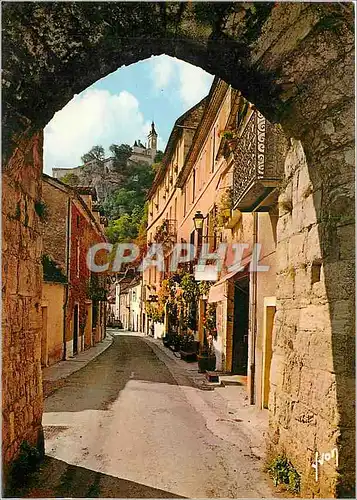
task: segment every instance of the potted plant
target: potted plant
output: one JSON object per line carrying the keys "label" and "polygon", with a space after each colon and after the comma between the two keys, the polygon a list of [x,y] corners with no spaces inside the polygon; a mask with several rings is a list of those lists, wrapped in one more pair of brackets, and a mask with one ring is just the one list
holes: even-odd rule
{"label": "potted plant", "polygon": [[197,356],[198,363],[199,373],[203,373],[207,371],[214,371],[216,366],[216,357],[214,351],[213,344],[213,340],[212,336],[208,336],[204,338],[206,342],[204,344],[201,348],[199,353]]}
{"label": "potted plant", "polygon": [[216,318],[216,307],[214,303],[208,304],[203,321],[204,333],[204,342],[202,347],[198,356],[198,360],[199,372],[202,373],[206,371],[214,371],[216,366],[216,359],[215,352],[213,344],[213,339],[217,337]]}
{"label": "potted plant", "polygon": [[181,358],[182,359],[188,362],[192,361],[196,361],[197,357],[197,343],[194,339],[194,335],[191,333],[186,333],[181,336],[180,352]]}
{"label": "potted plant", "polygon": [[220,136],[225,139],[229,147],[232,149],[235,145],[237,137],[237,134],[235,130],[227,129],[226,130],[222,130],[220,133]]}

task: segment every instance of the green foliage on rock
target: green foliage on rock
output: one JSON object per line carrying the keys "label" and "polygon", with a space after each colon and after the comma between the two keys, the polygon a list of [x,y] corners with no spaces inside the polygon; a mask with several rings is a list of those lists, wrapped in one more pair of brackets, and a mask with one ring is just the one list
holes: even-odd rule
{"label": "green foliage on rock", "polygon": [[160,149],[156,154],[154,158],[154,164],[157,163],[161,162],[164,156],[164,154]]}
{"label": "green foliage on rock", "polygon": [[111,221],[106,231],[107,236],[109,240],[113,243],[117,243],[128,242],[134,240],[138,236],[144,214],[144,208],[136,206],[131,213],[125,213],[120,216],[116,219]]}
{"label": "green foliage on rock", "polygon": [[[155,176],[155,171],[152,165],[149,165],[145,162],[136,162],[129,159],[133,153],[132,148],[126,144],[112,144],[109,148],[113,156],[113,160],[114,166],[113,170],[118,176],[120,187],[111,193],[101,204],[104,215],[109,219],[109,225],[106,232],[108,238],[112,243],[131,242],[139,237],[142,242],[146,241],[147,208],[145,210],[145,203],[146,197]],[[87,162],[95,159],[101,161],[104,159],[104,149],[100,146],[94,146],[87,154],[83,155],[82,160]],[[67,183],[73,185],[78,184],[75,174],[67,174]],[[160,150],[155,157],[159,160],[162,158],[163,154]]]}
{"label": "green foliage on rock", "polygon": [[129,159],[133,152],[132,148],[126,144],[117,145],[113,143],[109,148],[114,157],[114,170],[119,173],[124,173],[128,171],[128,163]]}
{"label": "green foliage on rock", "polygon": [[143,199],[137,197],[137,192],[134,190],[128,190],[124,188],[121,188],[116,191],[103,202],[102,207],[106,217],[107,217],[111,220],[115,220],[125,214],[131,214],[136,207],[142,207]]}
{"label": "green foliage on rock", "polygon": [[72,187],[80,185],[80,179],[78,175],[72,173],[68,173],[60,179],[60,181]]}

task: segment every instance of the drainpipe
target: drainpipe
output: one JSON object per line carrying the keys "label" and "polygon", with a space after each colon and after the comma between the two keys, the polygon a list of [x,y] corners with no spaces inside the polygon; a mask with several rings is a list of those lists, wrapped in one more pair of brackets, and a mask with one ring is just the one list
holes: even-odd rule
{"label": "drainpipe", "polygon": [[[257,259],[258,255],[254,254],[253,255],[253,260],[255,255],[256,255],[253,270],[251,277],[251,333],[250,366],[249,364],[250,372],[250,388],[249,393],[250,399],[250,403],[252,406],[255,402],[255,354],[256,346],[257,324],[257,271],[256,271],[258,264]],[[253,252],[256,252],[256,245],[258,241],[258,213],[253,211]]]}
{"label": "drainpipe", "polygon": [[71,224],[70,218],[71,214],[71,200],[72,199],[68,198],[67,211],[67,220],[66,237],[67,243],[66,254],[67,260],[66,264],[67,283],[65,287],[65,299],[63,307],[64,312],[63,323],[63,360],[66,360],[66,328],[67,310],[69,295],[69,283],[70,275],[69,277],[70,269],[70,248],[71,250],[70,240],[71,232],[70,234]]}

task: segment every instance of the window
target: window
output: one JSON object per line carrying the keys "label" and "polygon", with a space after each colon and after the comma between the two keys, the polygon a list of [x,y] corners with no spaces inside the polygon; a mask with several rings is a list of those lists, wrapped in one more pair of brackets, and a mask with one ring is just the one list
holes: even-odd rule
{"label": "window", "polygon": [[242,123],[247,113],[249,107],[248,103],[249,102],[244,99],[243,98],[243,103],[240,104],[236,117],[236,127],[239,128],[239,127]]}
{"label": "window", "polygon": [[207,229],[208,235],[208,240],[210,251],[212,251],[216,250],[217,246],[217,234],[215,230],[214,224],[216,213],[216,206],[214,206],[212,210],[209,212],[208,217],[208,225]]}
{"label": "window", "polygon": [[207,143],[207,148],[205,154],[205,176],[203,177],[207,178],[209,177],[211,162],[211,155],[212,141],[212,137],[210,137]]}
{"label": "window", "polygon": [[76,273],[77,277],[79,277],[80,265],[80,243],[78,238],[77,237],[76,248]]}
{"label": "window", "polygon": [[195,192],[196,176],[196,172],[194,168],[193,172],[192,181],[192,202],[194,202],[195,196]]}
{"label": "window", "polygon": [[76,219],[77,227],[78,229],[80,226],[80,217],[78,214]]}
{"label": "window", "polygon": [[212,155],[212,159],[211,170],[212,174],[214,172],[215,162],[215,156],[216,138],[216,131],[217,127],[215,127],[213,131],[213,140]]}
{"label": "window", "polygon": [[[194,247],[195,243],[196,232],[195,230],[191,232],[190,237],[190,245],[193,245]],[[195,251],[194,248],[191,252],[190,250],[190,260],[192,261],[194,259],[195,255]]]}

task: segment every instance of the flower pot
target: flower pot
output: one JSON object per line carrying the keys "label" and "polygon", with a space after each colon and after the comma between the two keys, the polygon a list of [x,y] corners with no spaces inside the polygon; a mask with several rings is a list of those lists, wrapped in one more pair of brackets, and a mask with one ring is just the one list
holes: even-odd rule
{"label": "flower pot", "polygon": [[163,344],[166,348],[167,347],[170,345],[170,338],[169,336],[165,336],[162,338]]}
{"label": "flower pot", "polygon": [[216,359],[215,355],[197,355],[199,373],[203,373],[207,371],[214,371],[216,366]]}
{"label": "flower pot", "polygon": [[197,352],[180,350],[180,353],[181,359],[187,362],[193,362],[197,360],[197,354],[195,353]]}

